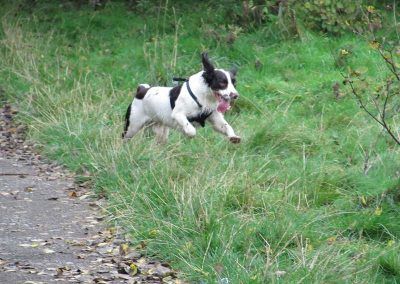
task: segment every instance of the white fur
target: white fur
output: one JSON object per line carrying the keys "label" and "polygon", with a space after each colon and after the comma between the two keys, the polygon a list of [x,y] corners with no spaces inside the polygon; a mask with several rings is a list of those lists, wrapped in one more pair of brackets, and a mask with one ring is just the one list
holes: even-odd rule
{"label": "white fur", "polygon": [[[215,130],[227,136],[232,143],[240,143],[240,137],[236,135],[234,131],[224,118],[223,114],[217,111],[218,101],[213,92],[206,83],[202,75],[203,71],[193,74],[189,79],[189,84],[191,89],[203,107],[201,110],[187,90],[186,83],[183,84],[180,94],[175,102],[175,106],[173,110],[171,109],[169,93],[172,87],[151,87],[147,92],[143,99],[134,98],[131,106],[131,110],[129,118],[129,126],[124,137],[126,139],[133,137],[141,128],[150,123],[153,123],[153,131],[155,132],[157,141],[161,142],[165,142],[168,136],[169,128],[177,129],[181,131],[189,137],[194,137],[196,134],[196,129],[194,125],[188,121],[188,117],[195,116],[205,109],[212,110],[212,114],[208,117],[206,121],[211,123]],[[220,95],[229,98],[230,94],[237,92],[231,80],[230,73],[221,69],[215,69],[225,73],[228,80],[228,88],[218,91]],[[146,83],[141,85],[148,88]]]}

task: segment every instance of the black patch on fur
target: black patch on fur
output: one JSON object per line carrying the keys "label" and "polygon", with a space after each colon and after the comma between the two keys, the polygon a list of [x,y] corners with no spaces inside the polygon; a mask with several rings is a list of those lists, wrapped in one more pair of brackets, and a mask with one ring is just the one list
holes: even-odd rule
{"label": "black patch on fur", "polygon": [[147,92],[150,88],[147,88],[141,85],[139,85],[136,92],[135,98],[139,99],[140,100],[144,98]]}
{"label": "black patch on fur", "polygon": [[129,117],[130,119],[131,107],[131,103],[128,107],[127,111],[125,115],[125,121],[124,132],[122,134],[122,138],[124,138],[129,127],[130,122]]}
{"label": "black patch on fur", "polygon": [[191,122],[195,122],[199,123],[202,127],[205,127],[205,120],[212,114],[212,110],[205,110],[196,115],[197,116],[192,116],[188,117],[188,121]]}
{"label": "black patch on fur", "polygon": [[[207,53],[203,53],[202,56],[202,62],[204,70],[204,72],[202,75],[205,80],[206,84],[213,90],[215,91],[222,90],[226,89],[228,86],[228,79],[225,73],[221,71],[215,69],[213,65],[210,61],[208,57]],[[231,74],[235,75],[235,70]]]}
{"label": "black patch on fur", "polygon": [[171,109],[174,109],[175,105],[175,101],[176,101],[181,91],[182,85],[179,85],[172,88],[169,93]]}
{"label": "black patch on fur", "polygon": [[228,79],[225,73],[221,71],[215,69],[212,73],[205,71],[202,75],[205,80],[206,84],[213,90],[215,91],[222,90],[226,89],[228,86]]}
{"label": "black patch on fur", "polygon": [[210,61],[208,57],[208,54],[205,52],[204,51],[201,55],[202,57],[202,61],[203,67],[206,72],[210,72],[211,73],[215,69],[213,65]]}

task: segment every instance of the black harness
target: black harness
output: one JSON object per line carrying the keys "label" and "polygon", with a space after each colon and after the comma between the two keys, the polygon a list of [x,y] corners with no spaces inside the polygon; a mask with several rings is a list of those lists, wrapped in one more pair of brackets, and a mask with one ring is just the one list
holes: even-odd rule
{"label": "black harness", "polygon": [[[192,117],[188,117],[188,121],[191,122],[198,122],[203,128],[205,125],[205,120],[212,114],[212,110],[203,109],[203,108],[202,104],[198,101],[198,99],[193,92],[190,87],[189,83],[189,79],[183,78],[175,77],[174,76],[173,81],[181,82],[185,82],[186,83],[186,87],[188,92],[192,98],[201,110],[201,112],[197,115]],[[172,102],[171,105],[172,110],[175,106],[175,102],[172,106]]]}
{"label": "black harness", "polygon": [[181,82],[185,82],[186,84],[187,89],[190,95],[194,101],[195,101],[199,108],[201,108],[203,107],[200,103],[197,98],[194,94],[190,87],[189,83],[189,79],[177,77],[175,77],[174,76],[173,81]]}

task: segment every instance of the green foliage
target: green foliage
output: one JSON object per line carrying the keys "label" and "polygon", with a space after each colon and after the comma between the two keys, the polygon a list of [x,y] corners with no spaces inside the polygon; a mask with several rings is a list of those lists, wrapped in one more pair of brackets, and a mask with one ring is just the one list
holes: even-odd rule
{"label": "green foliage", "polygon": [[[298,36],[302,36],[302,29],[305,28],[333,35],[340,35],[346,32],[354,32],[359,33],[369,29],[379,30],[382,25],[379,8],[369,5],[365,1],[359,0],[355,1],[337,0],[292,0],[286,1],[260,0],[256,1],[231,2],[227,9],[229,14],[236,24],[246,29],[257,28],[263,28],[269,30],[270,35],[277,36],[277,35],[289,37]],[[373,16],[367,21],[366,17],[368,14]],[[222,4],[216,3],[217,7]]]}
{"label": "green foliage", "polygon": [[342,34],[347,31],[361,31],[365,24],[362,20],[362,5],[363,1],[359,0],[355,1],[337,0],[315,0],[313,1],[303,1],[303,3],[297,5],[299,12],[302,16],[302,19],[306,25],[315,30],[326,32],[332,34]]}

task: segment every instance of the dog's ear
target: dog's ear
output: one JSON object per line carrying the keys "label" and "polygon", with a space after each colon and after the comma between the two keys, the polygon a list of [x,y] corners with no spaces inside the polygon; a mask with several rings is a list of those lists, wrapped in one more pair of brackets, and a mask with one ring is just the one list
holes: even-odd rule
{"label": "dog's ear", "polygon": [[232,77],[236,77],[238,71],[238,67],[237,66],[233,66],[230,70],[231,71],[229,71]]}
{"label": "dog's ear", "polygon": [[204,52],[201,54],[202,58],[202,62],[204,69],[207,73],[212,73],[214,70],[215,69],[213,65],[210,61],[208,57],[208,54],[205,52]]}

